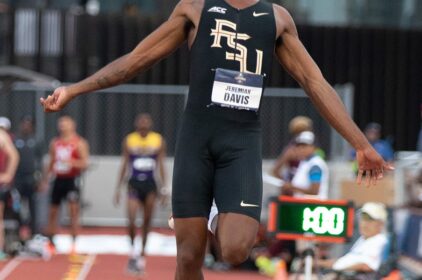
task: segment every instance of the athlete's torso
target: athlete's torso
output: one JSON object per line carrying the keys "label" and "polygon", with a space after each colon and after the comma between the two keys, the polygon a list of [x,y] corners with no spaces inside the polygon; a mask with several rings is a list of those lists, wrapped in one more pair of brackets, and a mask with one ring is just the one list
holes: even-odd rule
{"label": "athlete's torso", "polygon": [[216,68],[220,68],[255,74],[266,75],[266,81],[271,70],[276,38],[276,26],[272,4],[262,1],[240,10],[233,7],[223,0],[206,0],[204,6],[196,35],[190,51],[191,64],[190,73],[190,89],[187,110],[203,112],[211,111],[221,115],[226,115],[235,119],[244,120],[253,120],[259,118],[255,112],[209,106],[211,102],[211,96]]}
{"label": "athlete's torso", "polygon": [[71,138],[65,141],[63,139],[57,138],[53,141],[53,146],[55,157],[54,159],[53,170],[56,176],[60,178],[67,178],[76,177],[80,175],[81,170],[73,167],[69,163],[69,161],[81,158],[78,149],[81,138],[76,135]]}
{"label": "athlete's torso", "polygon": [[126,146],[129,154],[130,176],[131,179],[135,179],[139,181],[154,180],[154,172],[156,168],[158,155],[162,146],[162,139],[161,135],[155,132],[149,132],[146,137],[142,137],[138,132],[133,132],[127,136],[126,141]]}

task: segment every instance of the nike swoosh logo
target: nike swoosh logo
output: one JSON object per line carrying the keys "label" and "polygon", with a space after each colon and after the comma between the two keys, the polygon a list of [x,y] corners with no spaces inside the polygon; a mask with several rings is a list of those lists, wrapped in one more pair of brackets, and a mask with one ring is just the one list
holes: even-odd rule
{"label": "nike swoosh logo", "polygon": [[241,207],[259,207],[259,205],[253,204],[244,203],[243,199],[240,204]]}
{"label": "nike swoosh logo", "polygon": [[268,13],[256,13],[254,10],[253,15],[254,17],[258,17],[270,14]]}

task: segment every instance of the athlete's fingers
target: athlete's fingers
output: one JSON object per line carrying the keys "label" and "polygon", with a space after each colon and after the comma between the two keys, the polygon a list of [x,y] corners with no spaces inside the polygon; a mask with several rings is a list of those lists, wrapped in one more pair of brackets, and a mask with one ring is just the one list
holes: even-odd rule
{"label": "athlete's fingers", "polygon": [[371,170],[365,170],[365,186],[368,187],[370,186],[371,182]]}
{"label": "athlete's fingers", "polygon": [[386,170],[391,171],[395,170],[395,167],[390,163],[386,163],[383,165],[383,169]]}
{"label": "athlete's fingers", "polygon": [[361,185],[364,171],[361,169],[359,169],[357,178],[356,180],[358,185]]}
{"label": "athlete's fingers", "polygon": [[374,169],[373,171],[372,169],[371,178],[371,183],[370,181],[371,186],[373,186],[377,185],[379,170],[380,169]]}

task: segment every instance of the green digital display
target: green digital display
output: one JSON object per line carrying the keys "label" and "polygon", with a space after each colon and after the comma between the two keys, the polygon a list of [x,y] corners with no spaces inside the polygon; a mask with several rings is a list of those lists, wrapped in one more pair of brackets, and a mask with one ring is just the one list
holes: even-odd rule
{"label": "green digital display", "polygon": [[330,205],[298,203],[280,202],[277,206],[276,232],[315,236],[340,237],[347,237],[348,221],[348,205]]}

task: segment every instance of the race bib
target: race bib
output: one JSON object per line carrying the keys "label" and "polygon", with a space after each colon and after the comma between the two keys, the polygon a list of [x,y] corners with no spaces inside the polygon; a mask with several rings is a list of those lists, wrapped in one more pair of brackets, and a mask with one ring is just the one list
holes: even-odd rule
{"label": "race bib", "polygon": [[134,159],[133,165],[134,169],[138,170],[139,171],[151,171],[155,169],[156,163],[155,159],[149,158],[139,158],[135,160]]}
{"label": "race bib", "polygon": [[57,161],[54,166],[54,170],[58,173],[66,173],[70,171],[71,169],[71,167],[69,163],[61,161]]}
{"label": "race bib", "polygon": [[264,76],[250,73],[244,73],[236,71],[217,68],[216,70],[211,99],[212,104],[242,110],[258,111],[259,109],[263,91],[263,77]]}

